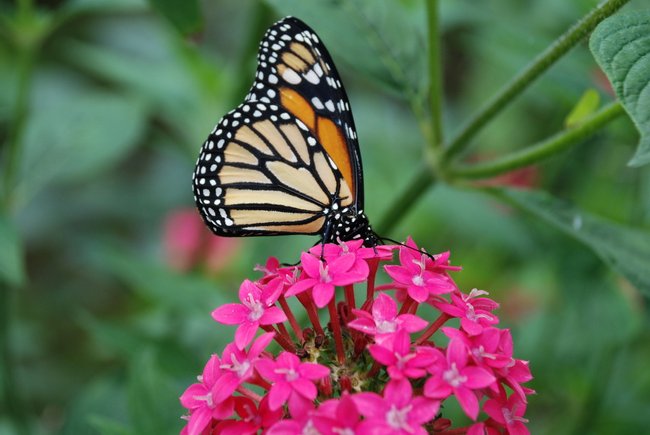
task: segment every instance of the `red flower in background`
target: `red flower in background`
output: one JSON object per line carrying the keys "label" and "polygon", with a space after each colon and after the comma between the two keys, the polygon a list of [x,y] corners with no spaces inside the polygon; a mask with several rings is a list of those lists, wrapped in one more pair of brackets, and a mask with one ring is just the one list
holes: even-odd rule
{"label": "red flower in background", "polygon": [[209,231],[195,208],[174,210],[166,218],[164,225],[164,233],[163,237],[166,262],[172,269],[183,272],[198,267],[203,267],[209,273],[216,273],[228,266],[238,251],[242,240],[235,238],[229,238],[216,236]]}

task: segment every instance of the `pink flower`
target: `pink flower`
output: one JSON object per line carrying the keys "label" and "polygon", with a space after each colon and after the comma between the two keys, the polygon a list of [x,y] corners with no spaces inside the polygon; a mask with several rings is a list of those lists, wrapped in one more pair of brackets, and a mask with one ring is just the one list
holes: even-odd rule
{"label": "pink flower", "polygon": [[269,406],[271,410],[276,410],[288,401],[290,414],[295,417],[302,414],[313,408],[313,401],[317,395],[317,390],[314,381],[329,376],[330,370],[323,365],[312,363],[302,363],[296,355],[288,352],[282,352],[275,361],[268,358],[263,358],[256,362],[256,368],[261,375],[272,383],[269,393]]}
{"label": "pink flower", "polygon": [[429,366],[436,362],[439,353],[430,347],[420,346],[411,351],[410,338],[408,333],[404,330],[400,330],[395,335],[394,339],[383,343],[370,345],[368,349],[370,353],[376,361],[387,367],[387,371],[391,379],[399,380],[406,378],[418,378],[423,377],[426,373],[425,367]]}
{"label": "pink flower", "polygon": [[466,347],[467,351],[477,365],[487,368],[502,368],[511,364],[512,360],[512,348],[511,346],[504,349],[501,343],[512,343],[509,330],[502,330],[493,327],[485,328],[479,335],[470,336],[460,330],[449,327],[443,327],[442,330],[450,339],[457,339]]}
{"label": "pink flower", "polygon": [[483,368],[474,366],[468,366],[468,354],[466,348],[460,340],[451,339],[447,348],[446,359],[441,360],[429,370],[433,376],[427,380],[424,386],[424,395],[436,399],[444,399],[453,393],[456,397],[465,413],[471,418],[475,420],[479,411],[479,402],[474,390],[487,387],[497,380],[490,372]]}
{"label": "pink flower", "polygon": [[488,294],[485,290],[472,289],[469,295],[458,292],[451,293],[452,304],[444,300],[436,299],[431,302],[435,307],[452,316],[460,318],[462,328],[470,335],[476,335],[481,333],[483,328],[491,326],[499,322],[499,318],[490,312],[499,307],[497,303],[488,298],[479,297]]}
{"label": "pink flower", "polygon": [[427,268],[434,266],[431,259],[428,255],[421,252],[414,246],[406,247],[404,246],[399,249],[400,266],[394,265],[386,265],[385,269],[389,276],[394,279],[397,285],[405,289],[411,298],[420,303],[426,301],[430,295],[438,295],[451,292],[456,290],[456,286],[446,273],[435,272]]}
{"label": "pink flower", "polygon": [[524,424],[529,421],[523,417],[526,409],[526,405],[517,394],[513,394],[506,400],[504,391],[502,391],[498,398],[487,400],[484,406],[484,411],[493,419],[497,422],[505,426],[509,435],[528,435],[529,431]]}
{"label": "pink flower", "polygon": [[410,333],[416,332],[425,328],[428,323],[417,315],[407,314],[398,315],[398,311],[397,304],[394,299],[382,292],[374,301],[372,307],[372,315],[364,310],[356,310],[351,311],[358,317],[347,324],[351,328],[363,332],[374,337],[376,342],[380,343],[392,336],[399,330],[404,330]]}
{"label": "pink flower", "polygon": [[319,407],[317,415],[322,418],[314,418],[315,425],[321,433],[344,434],[351,434],[360,433],[359,428],[361,421],[361,416],[350,394],[344,393],[340,400],[333,399],[323,402]]}
{"label": "pink flower", "polygon": [[223,371],[222,375],[216,381],[212,389],[212,395],[215,401],[218,402],[231,395],[237,388],[241,384],[252,377],[254,365],[258,360],[262,351],[266,348],[274,336],[274,333],[266,333],[257,338],[250,347],[248,352],[240,349],[232,343],[225,347],[223,354],[220,367]]}
{"label": "pink flower", "polygon": [[234,398],[234,409],[239,418],[238,420],[227,420],[220,422],[214,430],[221,435],[248,435],[257,434],[260,429],[266,429],[272,426],[282,418],[283,412],[281,409],[271,411],[268,405],[268,396],[262,399],[258,408],[253,400],[247,397],[239,396]]}
{"label": "pink flower", "polygon": [[229,417],[233,411],[233,402],[229,397],[215,398],[212,392],[213,387],[222,374],[219,365],[219,359],[217,355],[213,355],[206,364],[202,374],[198,378],[198,383],[193,384],[187,388],[180,398],[181,404],[190,411],[190,415],[186,429],[188,435],[200,434],[210,423],[212,419],[220,419]]}
{"label": "pink flower", "polygon": [[495,370],[495,374],[502,378],[504,383],[512,388],[522,401],[526,402],[526,395],[534,393],[534,391],[521,386],[521,384],[529,381],[533,378],[527,361],[517,359],[513,359],[510,364],[502,368]]}
{"label": "pink flower", "polygon": [[246,347],[253,339],[260,325],[270,325],[285,322],[287,318],[280,308],[274,306],[282,291],[282,278],[275,278],[261,288],[246,279],[240,287],[239,298],[242,304],[224,304],[212,312],[212,317],[218,322],[229,325],[240,325],[235,334],[235,343],[240,350]]}
{"label": "pink flower", "polygon": [[421,426],[433,418],[439,409],[439,401],[421,397],[413,397],[412,387],[407,380],[389,382],[384,389],[383,397],[375,393],[359,393],[354,395],[353,399],[360,412],[366,419],[359,425],[357,434],[388,434],[392,435],[407,434],[426,435],[427,431]]}
{"label": "pink flower", "polygon": [[355,254],[346,254],[337,258],[330,262],[324,261],[309,253],[303,253],[301,256],[301,261],[305,274],[309,277],[299,281],[288,289],[286,293],[287,297],[312,289],[313,298],[315,303],[318,308],[324,307],[331,301],[334,296],[334,291],[336,286],[343,286],[362,281],[367,277],[368,270],[365,275],[358,271],[353,269],[356,259]]}
{"label": "pink flower", "polygon": [[206,266],[207,270],[214,273],[223,269],[230,263],[241,243],[239,239],[214,236],[206,227],[196,209],[187,208],[173,211],[165,218],[163,240],[166,259],[170,267],[179,271],[187,271],[202,263]]}
{"label": "pink flower", "polygon": [[491,426],[486,425],[483,421],[472,425],[467,431],[467,435],[501,435],[501,431]]}

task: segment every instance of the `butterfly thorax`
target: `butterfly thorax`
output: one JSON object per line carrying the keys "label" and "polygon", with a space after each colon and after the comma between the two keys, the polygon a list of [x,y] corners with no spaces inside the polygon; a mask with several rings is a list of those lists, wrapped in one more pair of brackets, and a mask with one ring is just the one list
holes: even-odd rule
{"label": "butterfly thorax", "polygon": [[342,240],[353,240],[364,239],[364,246],[375,246],[380,242],[370,226],[368,218],[362,210],[358,210],[354,207],[339,208],[335,205],[328,213],[326,221],[326,227],[323,232],[323,243],[336,243]]}

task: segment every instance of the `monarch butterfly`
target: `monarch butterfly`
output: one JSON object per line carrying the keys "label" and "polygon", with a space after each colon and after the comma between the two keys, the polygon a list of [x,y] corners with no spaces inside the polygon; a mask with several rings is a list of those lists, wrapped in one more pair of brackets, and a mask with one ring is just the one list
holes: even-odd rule
{"label": "monarch butterfly", "polygon": [[193,176],[193,187],[195,202],[205,222],[214,233],[221,236],[244,236],[302,234],[320,234],[323,244],[340,240],[363,239],[365,246],[376,246],[379,239],[372,230],[363,209],[363,173],[356,131],[347,96],[329,53],[314,31],[298,18],[286,17],[270,27],[261,41],[257,58],[258,64],[254,83],[243,103],[222,118],[203,144]]}

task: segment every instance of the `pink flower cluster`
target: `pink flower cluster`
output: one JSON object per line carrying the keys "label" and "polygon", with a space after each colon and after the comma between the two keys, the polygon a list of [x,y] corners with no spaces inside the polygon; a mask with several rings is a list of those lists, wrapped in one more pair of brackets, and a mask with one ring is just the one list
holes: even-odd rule
{"label": "pink flower cluster", "polygon": [[[212,355],[196,383],[187,388],[179,400],[188,412],[184,434],[428,434],[528,434],[524,414],[530,389],[522,385],[532,378],[527,362],[513,357],[513,343],[509,330],[496,327],[499,321],[493,312],[498,306],[485,291],[474,289],[467,294],[460,291],[448,273],[461,269],[449,264],[449,252],[432,256],[422,251],[409,239],[406,245],[393,245],[365,248],[357,241],[319,245],[302,254],[300,265],[285,267],[272,257],[260,269],[265,275],[255,282],[243,281],[239,293],[240,303],[226,304],[213,311],[213,318],[221,324],[238,325],[233,342],[227,345],[221,356]],[[441,404],[452,398],[458,402],[470,424],[455,428],[443,415]],[[383,265],[385,284],[375,285],[381,263],[392,262],[394,251],[399,251],[399,264]],[[423,312],[434,313],[432,321],[426,320]],[[298,321],[307,318],[310,326],[302,327]],[[361,293],[366,296],[359,307],[356,300]],[[307,316],[294,313],[299,307]],[[445,326],[449,322],[460,326]]]}

